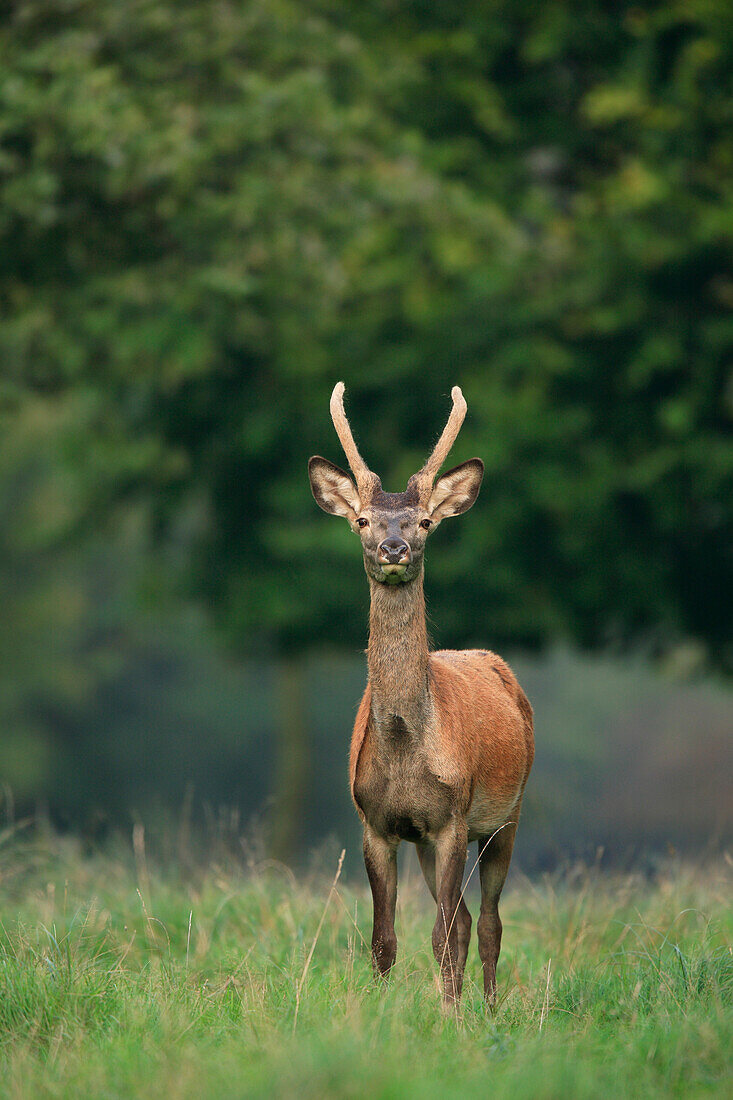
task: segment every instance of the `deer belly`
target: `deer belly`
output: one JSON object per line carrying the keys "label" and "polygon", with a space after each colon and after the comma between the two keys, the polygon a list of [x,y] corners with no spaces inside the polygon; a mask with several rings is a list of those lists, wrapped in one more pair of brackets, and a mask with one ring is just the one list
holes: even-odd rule
{"label": "deer belly", "polygon": [[477,840],[488,835],[511,819],[511,816],[519,801],[520,789],[516,788],[511,791],[489,792],[477,785],[474,790],[472,801],[467,815],[468,835],[469,841]]}

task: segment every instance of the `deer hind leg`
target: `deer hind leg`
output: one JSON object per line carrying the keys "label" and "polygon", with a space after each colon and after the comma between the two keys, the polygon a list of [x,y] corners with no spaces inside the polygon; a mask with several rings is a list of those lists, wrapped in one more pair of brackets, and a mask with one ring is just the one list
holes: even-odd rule
{"label": "deer hind leg", "polygon": [[484,996],[492,1006],[496,1000],[496,968],[500,950],[502,933],[502,923],[499,916],[498,904],[510,863],[516,831],[516,821],[506,825],[492,836],[483,837],[478,840],[481,893],[481,909],[477,928],[479,951],[484,973]]}
{"label": "deer hind leg", "polygon": [[396,956],[397,942],[394,924],[397,888],[397,846],[389,843],[365,824],[363,845],[364,859],[373,899],[372,962],[376,978],[387,978]]}
{"label": "deer hind leg", "polygon": [[462,882],[467,852],[467,830],[465,822],[454,821],[438,838],[435,847],[435,893],[438,909],[432,937],[433,951],[441,971],[445,1004],[457,1003],[460,999],[471,928],[471,917],[461,895]]}

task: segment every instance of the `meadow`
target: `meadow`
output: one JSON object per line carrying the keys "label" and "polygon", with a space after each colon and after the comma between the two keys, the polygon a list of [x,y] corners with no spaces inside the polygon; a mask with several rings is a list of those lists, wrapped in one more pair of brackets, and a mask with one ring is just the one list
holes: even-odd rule
{"label": "meadow", "polygon": [[0,1093],[9,1097],[315,1097],[479,1097],[732,1096],[733,1006],[733,863],[725,854],[698,866],[669,859],[651,872],[611,873],[583,865],[531,880],[514,871],[503,900],[504,941],[499,970],[499,1002],[494,1012],[482,1002],[476,940],[472,942],[461,1011],[446,1014],[440,1005],[430,944],[433,907],[411,863],[404,870],[398,913],[399,958],[387,987],[374,986],[369,960],[370,906],[365,885],[335,880],[339,853],[319,869],[298,874],[264,859],[219,855],[198,866],[146,858],[144,834],[138,828],[133,852],[120,843],[88,853],[72,838],[4,836],[0,848]]}

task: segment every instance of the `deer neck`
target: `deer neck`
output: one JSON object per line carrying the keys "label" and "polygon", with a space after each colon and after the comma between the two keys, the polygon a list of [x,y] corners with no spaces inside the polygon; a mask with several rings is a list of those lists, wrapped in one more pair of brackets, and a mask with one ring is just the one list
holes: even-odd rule
{"label": "deer neck", "polygon": [[372,716],[378,735],[391,739],[396,735],[409,733],[413,739],[422,732],[431,712],[428,678],[428,643],[422,569],[419,576],[407,585],[389,586],[371,581],[370,632],[367,652]]}

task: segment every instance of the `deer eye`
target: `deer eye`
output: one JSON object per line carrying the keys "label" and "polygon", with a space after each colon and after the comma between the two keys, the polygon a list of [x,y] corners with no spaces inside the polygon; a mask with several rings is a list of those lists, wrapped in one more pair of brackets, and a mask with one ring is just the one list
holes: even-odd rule
{"label": "deer eye", "polygon": [[432,525],[432,520],[428,519],[429,518],[425,518],[419,522],[419,526],[426,530]]}
{"label": "deer eye", "polygon": [[362,529],[368,526],[369,522],[367,518],[361,517],[356,520],[357,526]]}

